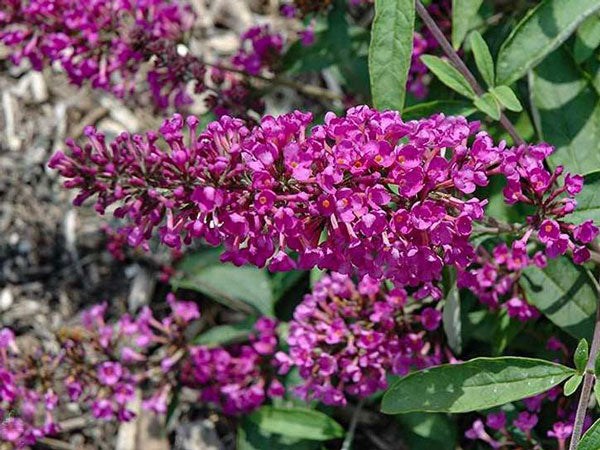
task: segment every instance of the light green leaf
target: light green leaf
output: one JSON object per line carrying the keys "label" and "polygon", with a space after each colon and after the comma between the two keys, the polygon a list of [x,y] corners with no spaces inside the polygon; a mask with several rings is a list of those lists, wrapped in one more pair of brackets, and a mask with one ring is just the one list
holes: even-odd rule
{"label": "light green leaf", "polygon": [[564,48],[560,48],[548,56],[533,72],[532,80],[533,101],[538,111],[541,124],[541,139],[554,145],[557,149],[549,158],[550,166],[555,167],[563,164],[568,172],[585,174],[600,168],[600,104],[598,95],[589,82],[577,68],[572,58]]}
{"label": "light green leaf", "polygon": [[397,381],[384,395],[381,409],[383,413],[392,414],[415,412],[440,412],[459,413],[487,409],[541,393],[560,383],[574,373],[573,369],[551,362],[537,359],[509,357],[499,358],[477,358],[461,364],[447,364],[413,373]]}
{"label": "light green leaf", "polygon": [[252,422],[248,418],[244,418],[238,427],[236,445],[236,450],[317,450],[321,448],[321,443],[317,441],[312,441],[304,439],[298,439],[280,435],[267,433],[261,430],[256,423]]}
{"label": "light green leaf", "polygon": [[415,15],[415,0],[375,0],[375,16],[372,27],[368,61],[372,95],[374,106],[379,109],[389,109],[402,111],[404,104],[406,86],[411,60]]}
{"label": "light green leaf", "polygon": [[512,111],[519,112],[523,110],[522,106],[519,100],[512,89],[507,86],[503,85],[491,89],[490,91],[493,96],[506,108]]}
{"label": "light green leaf", "polygon": [[322,441],[342,437],[344,436],[344,429],[334,420],[324,413],[311,409],[298,407],[292,408],[280,408],[269,406],[263,406],[249,416],[249,420],[257,424],[263,432],[279,434],[294,438]]}
{"label": "light green leaf", "polygon": [[489,87],[493,87],[495,75],[494,63],[489,49],[484,39],[478,31],[471,32],[470,41],[471,47],[473,52],[478,70]]}
{"label": "light green leaf", "polygon": [[456,426],[447,416],[442,414],[420,413],[412,413],[408,414],[401,414],[396,417],[401,424],[404,430],[408,431],[406,438],[408,439],[409,448],[417,448],[420,450],[455,450],[456,440],[457,439]]}
{"label": "light green leaf", "polygon": [[462,333],[461,314],[460,293],[455,281],[449,291],[446,297],[443,311],[442,320],[443,328],[447,338],[449,347],[457,354],[462,353]]}
{"label": "light green leaf", "polygon": [[555,324],[578,339],[591,337],[593,332],[597,293],[593,278],[587,270],[579,265],[575,265],[568,257],[561,257],[554,259],[549,259],[547,267],[543,269],[533,265],[524,269],[519,283],[527,295],[527,300],[535,306]]}
{"label": "light green leaf", "polygon": [[432,55],[421,55],[421,61],[446,85],[460,94],[472,99],[476,97],[474,90],[463,76],[452,64],[445,60]]}
{"label": "light green leaf", "polygon": [[577,450],[598,450],[600,447],[600,418],[586,431],[578,445]]}
{"label": "light green leaf", "polygon": [[503,44],[498,55],[497,66],[497,84],[510,84],[525,75],[528,69],[534,67],[555,49],[561,45],[585,19],[600,9],[600,2],[596,0],[544,0],[527,14],[515,28]]}
{"label": "light green leaf", "polygon": [[573,49],[575,62],[579,63],[583,62],[591,56],[596,48],[600,45],[600,16],[596,15],[592,15],[585,20],[577,30]]}
{"label": "light green leaf", "polygon": [[568,379],[564,386],[564,395],[568,397],[569,396],[571,395],[577,390],[583,379],[582,375],[577,374],[572,376],[572,377]]}
{"label": "light green leaf", "polygon": [[471,102],[465,101],[443,100],[436,100],[431,102],[421,103],[405,108],[402,113],[402,119],[406,121],[419,119],[429,117],[434,114],[443,113],[450,116],[450,115],[455,116],[459,115],[467,117],[478,111],[473,106]]}
{"label": "light green leaf", "polygon": [[485,113],[493,119],[498,120],[501,114],[500,106],[498,102],[493,95],[489,93],[485,93],[484,95],[478,98],[474,102],[475,106],[480,110]]}
{"label": "light green leaf", "polygon": [[573,213],[565,216],[565,221],[576,224],[584,222],[586,220],[593,219],[596,223],[600,223],[600,171],[595,171],[584,176],[584,184],[581,192],[576,197],[577,203],[577,207]]}
{"label": "light green leaf", "polygon": [[483,2],[483,0],[452,0],[452,42],[455,49],[459,49],[468,32],[475,26],[477,26],[477,13]]}
{"label": "light green leaf", "polygon": [[586,365],[588,361],[588,356],[589,348],[587,340],[585,338],[580,340],[574,354],[574,360],[575,366],[579,373],[583,373],[585,369]]}
{"label": "light green leaf", "polygon": [[243,340],[252,332],[256,318],[250,317],[242,322],[234,324],[222,325],[213,327],[193,339],[192,344],[197,345],[213,346],[229,344]]}
{"label": "light green leaf", "polygon": [[593,389],[595,398],[598,405],[599,404],[600,406],[600,384],[598,381],[597,376],[594,382],[594,386]]}
{"label": "light green leaf", "polygon": [[252,314],[258,313],[270,316],[274,315],[274,299],[268,274],[263,270],[248,266],[236,267],[230,264],[221,263],[219,259],[220,249],[209,249],[187,255],[177,267],[177,271],[184,274],[171,281],[174,287],[194,290],[200,292],[233,309]]}

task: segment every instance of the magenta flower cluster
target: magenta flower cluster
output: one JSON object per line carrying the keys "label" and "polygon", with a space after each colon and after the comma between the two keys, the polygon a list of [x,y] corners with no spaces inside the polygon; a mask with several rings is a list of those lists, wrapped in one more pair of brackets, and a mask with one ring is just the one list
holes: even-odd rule
{"label": "magenta flower cluster", "polygon": [[367,276],[356,286],[348,276],[335,273],[320,280],[312,291],[295,310],[289,333],[289,355],[279,352],[276,356],[277,363],[284,372],[296,366],[305,382],[293,390],[302,399],[317,399],[328,405],[346,405],[348,395],[364,398],[387,387],[386,374],[404,375],[414,368],[418,369],[442,363],[441,349],[427,341],[426,331],[435,330],[440,325],[441,313],[432,307],[423,308],[419,313],[405,314],[404,307],[407,297],[405,290],[395,289],[385,293],[379,282]]}
{"label": "magenta flower cluster", "polygon": [[176,1],[152,0],[91,0],[87,1],[69,0],[6,0],[0,12],[0,41],[11,49],[11,59],[18,64],[23,58],[28,59],[36,71],[55,63],[59,63],[71,81],[78,86],[89,80],[92,87],[108,90],[120,97],[135,91],[138,70],[144,59],[142,53],[132,46],[132,37],[141,31],[154,39],[165,39],[176,41],[191,27],[194,15],[190,7]]}
{"label": "magenta flower cluster", "polygon": [[184,384],[200,390],[200,401],[218,406],[225,414],[232,415],[249,412],[264,404],[267,399],[284,395],[285,389],[275,372],[273,356],[278,349],[278,339],[276,333],[276,322],[269,318],[263,317],[258,320],[254,328],[255,332],[250,336],[250,343],[246,345],[233,345],[228,348],[199,346],[190,348],[189,362],[185,369]]}

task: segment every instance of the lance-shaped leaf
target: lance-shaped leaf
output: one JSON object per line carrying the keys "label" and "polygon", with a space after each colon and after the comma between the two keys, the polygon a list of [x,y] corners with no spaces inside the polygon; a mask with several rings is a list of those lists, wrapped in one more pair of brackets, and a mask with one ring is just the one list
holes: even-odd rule
{"label": "lance-shaped leaf", "polygon": [[564,42],[585,19],[600,9],[600,2],[596,0],[544,0],[527,14],[515,28],[503,44],[498,55],[497,66],[497,84],[510,84],[525,75],[528,69],[534,67],[550,53]]}
{"label": "lance-shaped leaf", "polygon": [[296,407],[294,408],[285,408],[264,406],[249,416],[249,420],[257,424],[260,429],[265,432],[279,434],[294,438],[316,440],[322,441],[342,437],[344,434],[344,429],[333,419],[321,412],[312,409]]}
{"label": "lance-shaped leaf", "polygon": [[549,259],[546,267],[542,270],[536,266],[530,266],[524,269],[520,281],[521,287],[525,290],[528,302],[534,305],[553,322],[564,330],[577,338],[591,338],[593,332],[597,293],[596,286],[594,280],[588,271],[579,265],[575,265],[568,257],[561,257],[554,259]]}
{"label": "lance-shaped leaf", "polygon": [[415,0],[375,0],[375,16],[372,27],[368,61],[373,103],[377,109],[390,109],[402,111],[404,104],[406,85],[412,55],[415,12]]}
{"label": "lance-shaped leaf", "polygon": [[474,27],[478,25],[477,13],[483,2],[483,0],[452,0],[452,42],[455,49],[459,49],[468,32]]}
{"label": "lance-shaped leaf", "polygon": [[583,379],[583,375],[576,374],[570,377],[565,384],[563,389],[564,395],[568,397],[569,396],[573,394],[577,389],[581,383]]}
{"label": "lance-shaped leaf", "polygon": [[587,364],[588,360],[589,347],[586,338],[580,340],[574,354],[574,360],[575,366],[579,373],[583,373]]}
{"label": "lance-shaped leaf", "polygon": [[521,104],[519,100],[512,89],[507,86],[503,85],[491,89],[490,91],[495,98],[506,108],[512,111],[519,112],[523,109]]}
{"label": "lance-shaped leaf", "polygon": [[449,62],[433,55],[421,55],[421,60],[434,74],[441,81],[450,88],[464,96],[474,99],[476,95],[473,89],[461,73]]}
{"label": "lance-shaped leaf", "polygon": [[600,447],[600,420],[597,420],[586,432],[583,436],[577,448],[579,450],[598,450]]}
{"label": "lance-shaped leaf", "polygon": [[485,93],[484,95],[478,98],[474,101],[474,105],[480,110],[485,113],[493,119],[498,120],[501,114],[500,106],[495,98],[489,93]]}
{"label": "lance-shaped leaf", "polygon": [[440,412],[459,413],[487,409],[542,393],[560,383],[574,373],[574,369],[544,360],[513,357],[479,358],[460,364],[447,364],[413,373],[397,381],[384,395],[381,409],[383,413],[394,414],[413,412]]}
{"label": "lance-shaped leaf", "polygon": [[475,31],[471,35],[470,40],[471,46],[479,72],[489,87],[493,87],[495,74],[494,63],[489,49],[485,41],[479,32]]}

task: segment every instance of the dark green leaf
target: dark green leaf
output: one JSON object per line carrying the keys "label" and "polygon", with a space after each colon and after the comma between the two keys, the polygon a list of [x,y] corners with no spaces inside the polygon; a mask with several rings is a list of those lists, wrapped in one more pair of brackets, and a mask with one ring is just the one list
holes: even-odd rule
{"label": "dark green leaf", "polygon": [[421,103],[405,108],[402,113],[402,119],[406,121],[411,120],[416,120],[429,117],[434,114],[442,113],[454,116],[459,115],[467,117],[476,111],[471,102],[465,101],[441,100],[437,100],[425,103]]}
{"label": "dark green leaf", "polygon": [[452,0],[452,42],[455,49],[459,49],[468,32],[475,26],[477,25],[477,13],[483,2],[483,0]]}
{"label": "dark green leaf", "polygon": [[489,93],[485,93],[484,95],[478,98],[474,102],[475,106],[480,110],[485,113],[493,119],[498,120],[501,114],[500,106],[494,96]]}
{"label": "dark green leaf", "polygon": [[249,420],[257,424],[263,432],[279,434],[294,438],[322,441],[342,437],[344,436],[344,429],[334,420],[322,412],[306,408],[294,407],[296,408],[280,408],[269,406],[263,406],[249,416]]}
{"label": "dark green leaf", "polygon": [[600,223],[600,171],[595,171],[584,176],[584,185],[582,190],[576,197],[577,203],[577,207],[573,213],[566,216],[565,220],[572,223],[580,223],[586,220],[593,219],[596,223]]}
{"label": "dark green leaf", "polygon": [[485,41],[479,32],[475,31],[471,33],[470,42],[471,46],[479,72],[489,87],[493,87],[494,85],[495,74],[494,63],[489,49]]}
{"label": "dark green leaf", "polygon": [[275,434],[266,433],[261,430],[257,424],[245,418],[238,427],[236,445],[236,450],[318,450],[321,444],[317,441],[312,441],[304,439],[297,439]]}
{"label": "dark green leaf", "polygon": [[507,86],[503,85],[491,89],[490,91],[495,98],[506,108],[512,111],[519,112],[523,110],[522,106],[519,100],[511,88]]}
{"label": "dark green leaf", "polygon": [[580,374],[584,372],[588,360],[588,356],[589,348],[587,340],[585,338],[580,340],[574,354],[574,360],[575,366]]}
{"label": "dark green leaf", "polygon": [[449,347],[457,354],[462,353],[462,334],[461,313],[460,294],[456,283],[453,283],[446,297],[443,312],[443,328],[447,338]]}
{"label": "dark green leaf", "polygon": [[583,62],[591,56],[596,48],[600,45],[600,16],[596,15],[592,15],[585,20],[577,30],[574,46],[574,57],[576,62],[579,63]]}
{"label": "dark green leaf", "polygon": [[375,0],[375,16],[372,27],[369,51],[369,70],[371,86],[371,90],[374,106],[379,109],[389,109],[402,111],[404,104],[406,86],[412,53],[415,12],[415,0]]}
{"label": "dark green leaf", "polygon": [[179,399],[182,387],[180,384],[177,384],[174,389],[167,410],[165,418],[165,426],[168,427],[171,421],[179,403]]}
{"label": "dark green leaf", "polygon": [[572,377],[568,379],[564,386],[564,395],[568,397],[569,396],[573,394],[578,388],[581,383],[583,376],[579,374],[577,374],[572,376]]}
{"label": "dark green leaf", "polygon": [[550,143],[556,147],[556,151],[548,158],[553,167],[563,164],[568,172],[585,174],[600,168],[600,104],[598,95],[589,82],[575,65],[572,58],[565,49],[561,48],[547,57],[533,72],[532,83],[533,99],[539,113],[541,124],[541,139]]}
{"label": "dark green leaf", "polygon": [[[596,376],[600,377],[600,355],[597,355],[595,361],[594,368],[594,372],[596,375]],[[600,402],[599,403],[600,405]]]}
{"label": "dark green leaf", "polygon": [[544,0],[527,14],[515,28],[500,49],[497,62],[497,84],[510,84],[525,75],[528,69],[534,67],[569,37],[574,30],[589,16],[600,9],[600,3],[596,0]]}
{"label": "dark green leaf", "polygon": [[259,313],[270,316],[274,314],[273,310],[274,300],[269,277],[265,271],[249,266],[237,267],[219,262],[220,249],[209,249],[200,252],[187,255],[177,267],[178,271],[183,272],[183,276],[179,277],[172,282],[175,287],[196,290],[234,309],[249,313]]}
{"label": "dark green leaf", "polygon": [[447,364],[413,373],[397,381],[384,395],[381,410],[388,414],[395,414],[420,411],[425,412],[444,412],[459,413],[486,409],[535,395],[545,391],[560,383],[574,373],[573,369],[547,361],[527,358],[503,357],[499,358],[479,358],[460,364]]}
{"label": "dark green leaf", "polygon": [[445,60],[432,55],[421,55],[421,61],[446,85],[462,95],[472,99],[475,99],[475,93],[467,81],[463,76],[452,64]]}
{"label": "dark green leaf", "polygon": [[194,345],[217,346],[245,340],[252,331],[256,319],[254,317],[250,317],[242,322],[234,324],[224,325],[213,327],[207,331],[197,336],[191,343]]}
{"label": "dark green leaf", "polygon": [[586,432],[579,443],[577,450],[598,450],[600,447],[600,420],[597,420]]}
{"label": "dark green leaf", "polygon": [[278,272],[273,274],[271,278],[271,282],[274,299],[277,302],[293,287],[306,275],[306,272],[301,271],[297,270],[286,272]]}
{"label": "dark green leaf", "polygon": [[596,378],[594,382],[594,386],[593,388],[594,394],[596,401],[597,404],[600,404],[600,382],[598,382],[598,379],[596,375]]}
{"label": "dark green leaf", "polygon": [[593,332],[597,293],[593,278],[585,268],[574,264],[568,257],[561,257],[554,259],[549,259],[547,267],[543,269],[531,265],[524,270],[520,282],[521,286],[525,291],[529,302],[534,305],[553,322],[564,330],[577,338],[590,338]]}
{"label": "dark green leaf", "polygon": [[456,445],[456,440],[457,436],[455,424],[445,415],[441,414],[415,413],[397,415],[397,419],[405,430],[409,432],[407,438],[411,448],[417,448],[420,450],[454,450]]}

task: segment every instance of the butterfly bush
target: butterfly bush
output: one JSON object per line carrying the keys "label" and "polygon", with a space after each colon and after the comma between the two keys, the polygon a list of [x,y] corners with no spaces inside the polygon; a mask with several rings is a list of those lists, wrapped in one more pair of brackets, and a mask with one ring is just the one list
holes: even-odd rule
{"label": "butterfly bush", "polygon": [[269,398],[282,395],[283,389],[270,362],[278,344],[274,321],[260,318],[248,345],[210,348],[188,344],[189,338],[186,334],[189,324],[201,316],[195,303],[178,300],[172,293],[166,297],[171,313],[158,320],[147,306],[135,317],[125,314],[114,324],[105,322],[107,303],[95,306],[84,312],[78,326],[62,329],[58,334],[60,346],[58,350],[41,348],[33,350],[18,348],[12,330],[5,328],[0,331],[0,439],[18,448],[31,445],[44,436],[55,435],[61,431],[58,416],[59,411],[69,404],[76,404],[82,409],[90,412],[94,419],[127,422],[136,416],[129,404],[143,393],[142,408],[157,414],[165,414],[174,388],[183,383],[194,391],[200,400],[217,404],[227,414],[235,414],[257,408]]}
{"label": "butterfly bush", "polygon": [[306,381],[293,391],[302,399],[317,399],[329,405],[346,405],[348,395],[363,398],[387,387],[386,374],[406,375],[413,367],[418,369],[442,363],[442,352],[439,345],[433,346],[427,340],[426,332],[438,328],[442,313],[431,307],[424,308],[418,313],[404,314],[407,297],[405,290],[395,288],[386,293],[379,282],[367,276],[357,285],[346,275],[334,273],[323,278],[295,310],[288,337],[289,355],[280,352],[275,356],[283,371],[298,366],[300,375]]}
{"label": "butterfly bush", "polygon": [[60,64],[72,83],[79,86],[89,80],[92,87],[110,91],[121,97],[136,90],[136,76],[144,59],[142,53],[133,47],[133,37],[141,32],[154,39],[167,39],[175,42],[181,39],[184,33],[191,28],[195,16],[188,5],[174,1],[154,0],[92,0],[83,2],[76,0],[6,0],[0,13],[0,41],[11,49],[10,58],[17,64],[23,59],[28,59],[35,71],[56,63]]}

